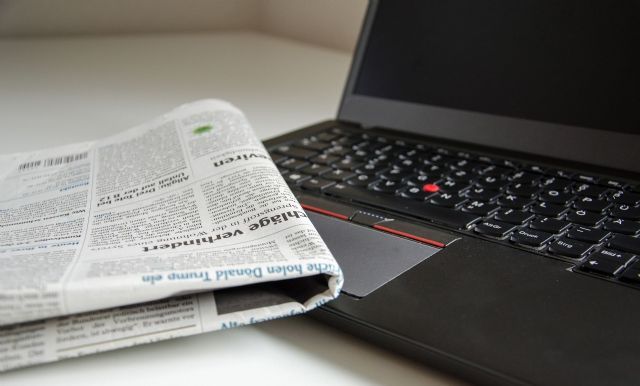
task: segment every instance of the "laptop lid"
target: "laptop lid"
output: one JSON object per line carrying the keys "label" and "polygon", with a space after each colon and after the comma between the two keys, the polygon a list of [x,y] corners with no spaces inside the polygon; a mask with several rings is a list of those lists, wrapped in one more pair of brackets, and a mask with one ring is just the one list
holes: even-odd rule
{"label": "laptop lid", "polygon": [[365,127],[385,127],[438,137],[581,162],[640,173],[640,1],[600,1],[586,2],[578,0],[547,1],[525,0],[516,2],[509,0],[480,1],[472,0],[371,0],[339,111],[338,119],[359,123]]}

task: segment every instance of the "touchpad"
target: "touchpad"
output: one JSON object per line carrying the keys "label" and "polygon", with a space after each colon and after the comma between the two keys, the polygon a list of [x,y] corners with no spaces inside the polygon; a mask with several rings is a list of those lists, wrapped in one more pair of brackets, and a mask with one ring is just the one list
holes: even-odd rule
{"label": "touchpad", "polygon": [[431,246],[389,234],[370,228],[308,211],[307,214],[338,262],[344,274],[343,292],[358,297],[364,297],[440,250]]}

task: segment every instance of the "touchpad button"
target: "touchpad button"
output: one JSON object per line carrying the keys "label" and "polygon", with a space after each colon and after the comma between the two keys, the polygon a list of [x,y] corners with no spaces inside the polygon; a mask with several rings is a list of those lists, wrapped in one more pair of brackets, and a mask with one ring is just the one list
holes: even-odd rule
{"label": "touchpad button", "polygon": [[308,211],[307,214],[338,262],[344,274],[343,292],[358,297],[364,297],[440,250],[434,247],[348,222]]}

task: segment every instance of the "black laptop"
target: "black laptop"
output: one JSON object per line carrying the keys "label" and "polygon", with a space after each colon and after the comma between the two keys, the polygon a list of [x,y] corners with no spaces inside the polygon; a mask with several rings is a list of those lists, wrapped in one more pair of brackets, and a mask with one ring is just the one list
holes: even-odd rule
{"label": "black laptop", "polygon": [[414,1],[382,0],[371,1],[337,118],[266,141],[268,150],[346,273],[342,297],[317,311],[314,315],[344,330],[479,384],[640,384],[640,1]]}

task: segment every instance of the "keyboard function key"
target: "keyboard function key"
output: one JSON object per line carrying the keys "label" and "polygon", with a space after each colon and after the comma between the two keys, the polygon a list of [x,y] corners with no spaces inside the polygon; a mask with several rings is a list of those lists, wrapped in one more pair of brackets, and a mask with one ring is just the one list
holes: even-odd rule
{"label": "keyboard function key", "polygon": [[608,246],[613,249],[636,254],[640,254],[640,239],[631,236],[625,235],[614,235],[609,241]]}
{"label": "keyboard function key", "polygon": [[483,235],[500,238],[504,238],[515,229],[517,229],[515,225],[494,220],[487,220],[480,223],[475,226],[474,231],[475,232]]}
{"label": "keyboard function key", "polygon": [[537,248],[541,247],[547,243],[553,238],[553,234],[526,228],[516,230],[516,231],[512,233],[510,240],[512,242],[518,244]]}
{"label": "keyboard function key", "polygon": [[578,241],[562,237],[554,242],[550,245],[549,250],[551,253],[576,259],[581,259],[591,251],[594,246],[593,244]]}

